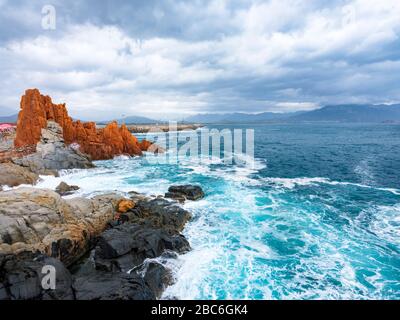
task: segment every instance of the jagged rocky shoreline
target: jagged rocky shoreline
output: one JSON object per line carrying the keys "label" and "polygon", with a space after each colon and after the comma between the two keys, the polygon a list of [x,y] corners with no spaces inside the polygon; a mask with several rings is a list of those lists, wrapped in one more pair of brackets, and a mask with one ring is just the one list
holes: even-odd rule
{"label": "jagged rocky shoreline", "polygon": [[[170,270],[161,263],[163,259],[174,259],[178,254],[190,251],[190,244],[180,232],[191,218],[191,214],[173,201],[169,201],[161,197],[149,197],[133,192],[127,198],[117,194],[107,194],[88,199],[78,197],[70,199],[64,199],[57,193],[51,190],[24,187],[12,190],[0,192],[0,299],[159,299],[164,289],[173,283],[173,276]],[[56,270],[56,290],[44,290],[41,284],[44,275],[41,269],[46,265],[54,266]]]}
{"label": "jagged rocky shoreline", "polygon": [[[73,143],[65,144],[63,126],[50,117],[41,127],[40,136],[33,152],[22,152],[19,156],[0,162],[0,300],[47,299],[91,300],[96,299],[159,299],[165,288],[174,282],[174,275],[164,262],[190,250],[190,244],[181,233],[185,225],[191,218],[191,214],[179,205],[186,200],[195,201],[205,196],[200,186],[171,186],[164,196],[147,196],[136,192],[122,193],[117,192],[99,195],[90,198],[78,197],[62,197],[74,193],[79,187],[62,183],[54,190],[36,188],[32,186],[40,179],[39,175],[58,175],[58,170],[94,167],[90,155],[85,154]],[[48,97],[39,96],[34,90],[29,106],[44,103],[56,114],[66,109],[64,105],[52,105]],[[43,268],[50,266],[56,270],[55,288],[48,288],[41,283],[46,275]],[[21,106],[26,104],[27,96],[21,100]]]}

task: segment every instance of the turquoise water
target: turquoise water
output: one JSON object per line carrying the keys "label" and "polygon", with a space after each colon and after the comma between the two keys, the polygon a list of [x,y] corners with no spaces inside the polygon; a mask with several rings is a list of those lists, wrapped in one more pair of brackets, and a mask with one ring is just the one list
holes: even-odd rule
{"label": "turquoise water", "polygon": [[189,157],[181,157],[179,164],[149,164],[145,158],[122,158],[97,163],[98,169],[68,172],[60,178],[44,181],[43,184],[56,184],[59,179],[81,186],[84,194],[114,190],[127,191],[134,190],[151,194],[163,194],[171,184],[195,183],[202,186],[207,196],[203,200],[185,203],[185,207],[193,212],[194,218],[187,226],[184,232],[194,250],[167,264],[174,269],[176,283],[167,289],[163,298],[201,299],[400,299],[400,125],[350,125],[346,124],[300,125],[274,124],[270,125],[242,125],[234,128],[255,128],[255,167],[222,164],[210,161],[199,163]]}

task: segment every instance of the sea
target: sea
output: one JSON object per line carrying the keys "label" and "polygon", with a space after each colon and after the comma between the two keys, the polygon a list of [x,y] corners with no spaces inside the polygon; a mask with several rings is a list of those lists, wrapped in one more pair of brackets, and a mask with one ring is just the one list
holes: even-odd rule
{"label": "sea", "polygon": [[118,157],[112,160],[96,162],[96,169],[63,171],[58,178],[45,177],[37,186],[54,188],[61,180],[82,187],[77,195],[91,196],[110,191],[126,192],[135,191],[151,195],[162,195],[173,184],[194,184],[202,186],[206,196],[198,201],[187,201],[183,206],[194,215],[183,231],[193,250],[174,259],[159,260],[173,270],[175,283],[164,291],[163,299],[400,299],[400,124],[353,124],[333,123],[275,124],[209,125],[207,129],[254,129],[254,163],[229,163],[206,157],[201,161],[189,155],[179,155],[177,163],[155,163],[149,160],[153,155],[142,157]]}

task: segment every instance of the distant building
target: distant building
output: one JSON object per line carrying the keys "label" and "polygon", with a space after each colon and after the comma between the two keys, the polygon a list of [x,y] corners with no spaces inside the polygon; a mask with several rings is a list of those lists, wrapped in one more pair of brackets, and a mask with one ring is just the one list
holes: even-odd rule
{"label": "distant building", "polygon": [[15,127],[15,125],[7,123],[3,123],[5,124],[0,124],[0,132],[5,132],[13,130]]}

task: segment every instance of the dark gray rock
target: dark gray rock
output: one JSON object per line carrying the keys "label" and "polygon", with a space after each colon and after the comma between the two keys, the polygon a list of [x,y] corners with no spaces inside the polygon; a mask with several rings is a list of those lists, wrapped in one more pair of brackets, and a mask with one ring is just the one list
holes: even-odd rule
{"label": "dark gray rock", "polygon": [[166,288],[166,287],[173,284],[173,279],[172,272],[161,264],[151,261],[146,266],[146,268],[143,279],[150,288],[155,295],[158,300]]}
{"label": "dark gray rock", "polygon": [[[151,300],[156,299],[156,293],[158,298],[166,284],[169,283],[168,272],[160,267],[150,264],[145,275],[140,275],[135,272],[130,274],[123,272],[104,272],[85,266],[86,270],[77,274],[77,276],[72,276],[66,267],[58,260],[38,253],[24,252],[17,255],[13,254],[0,254],[0,300],[117,300]],[[54,290],[49,289],[45,290],[42,286],[42,280],[46,273],[42,273],[43,267],[49,265],[54,266],[56,273],[56,286]]]}
{"label": "dark gray rock", "polygon": [[73,185],[68,185],[67,183],[63,182],[62,182],[56,187],[55,191],[62,196],[73,194],[74,192],[75,191],[81,189],[77,186]]}
{"label": "dark gray rock", "polygon": [[110,271],[121,271],[126,272],[142,264],[148,258],[155,258],[161,255],[164,251],[169,250],[179,253],[183,253],[190,250],[190,245],[183,235],[178,234],[172,235],[162,229],[156,229],[143,225],[127,223],[105,231],[100,237],[95,250],[94,260],[98,269]]}
{"label": "dark gray rock", "polygon": [[147,199],[137,201],[135,208],[127,212],[123,218],[131,222],[139,224],[145,224],[157,228],[161,228],[171,233],[178,233],[182,231],[185,225],[192,217],[191,213],[177,205],[163,198],[156,198],[151,200]]}
{"label": "dark gray rock", "polygon": [[129,274],[121,272],[114,273],[97,271],[89,275],[75,279],[74,284],[75,295],[77,300],[154,300],[156,297],[143,278],[136,274]]}
{"label": "dark gray rock", "polygon": [[167,193],[165,195],[166,198],[170,198],[175,199],[181,202],[183,198],[184,199],[193,200],[198,200],[204,197],[205,195],[201,187],[194,185],[178,185],[174,186],[170,186]]}
{"label": "dark gray rock", "polygon": [[[0,254],[0,300],[70,300],[74,299],[74,295],[72,287],[72,279],[69,272],[59,260],[40,254],[36,254],[29,252],[24,252],[17,255],[11,254]],[[56,271],[56,290],[45,290],[42,286],[42,280],[46,273],[42,273],[42,268],[46,265],[50,265],[54,267]]]}

